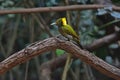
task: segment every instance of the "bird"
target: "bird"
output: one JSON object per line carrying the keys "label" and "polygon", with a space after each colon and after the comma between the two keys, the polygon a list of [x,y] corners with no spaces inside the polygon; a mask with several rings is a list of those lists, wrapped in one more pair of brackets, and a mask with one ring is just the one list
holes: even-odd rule
{"label": "bird", "polygon": [[67,24],[67,21],[65,17],[63,17],[56,20],[56,21],[51,24],[52,25],[57,25],[58,27],[58,29],[61,35],[65,37],[69,40],[72,40],[76,42],[79,47],[83,49],[82,45],[80,44],[80,40],[79,36],[76,32],[72,27],[71,25]]}
{"label": "bird", "polygon": [[[83,48],[80,43],[80,39],[78,34],[76,32],[72,27],[71,25],[67,24],[67,21],[65,17],[61,18],[60,18],[56,20],[56,21],[51,24],[52,25],[57,25],[58,26],[58,30],[62,36],[66,37],[69,41],[72,40],[76,42],[79,46],[79,47],[83,49]],[[69,64],[72,62],[72,58],[71,60],[72,56],[71,54],[68,54],[66,63],[64,69],[62,77],[62,80],[66,80],[67,73]]]}

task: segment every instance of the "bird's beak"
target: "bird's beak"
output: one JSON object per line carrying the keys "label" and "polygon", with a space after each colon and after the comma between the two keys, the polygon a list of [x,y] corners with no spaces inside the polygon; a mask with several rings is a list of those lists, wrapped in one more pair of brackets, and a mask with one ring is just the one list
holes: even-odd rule
{"label": "bird's beak", "polygon": [[56,22],[54,22],[49,25],[56,25]]}

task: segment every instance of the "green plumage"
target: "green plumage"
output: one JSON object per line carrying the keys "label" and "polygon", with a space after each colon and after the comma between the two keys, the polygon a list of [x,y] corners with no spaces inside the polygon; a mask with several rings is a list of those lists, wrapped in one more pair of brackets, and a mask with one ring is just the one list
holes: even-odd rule
{"label": "green plumage", "polygon": [[60,18],[53,24],[56,24],[58,27],[59,31],[62,35],[70,40],[73,40],[74,41],[82,48],[80,44],[80,40],[79,36],[71,26],[67,24],[66,18]]}
{"label": "green plumage", "polygon": [[[71,40],[71,39],[74,40],[75,42],[79,43],[80,41],[79,41],[79,37],[76,32],[73,29],[70,25],[64,25],[58,28],[60,33],[65,37]],[[68,37],[71,36],[71,37]],[[71,38],[71,37],[73,37]]]}

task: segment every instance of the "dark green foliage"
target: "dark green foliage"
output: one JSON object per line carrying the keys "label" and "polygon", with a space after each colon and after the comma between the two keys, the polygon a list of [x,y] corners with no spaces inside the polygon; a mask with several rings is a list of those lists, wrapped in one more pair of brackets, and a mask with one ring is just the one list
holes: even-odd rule
{"label": "dark green foliage", "polygon": [[[0,61],[4,60],[4,59],[18,51],[24,48],[31,43],[36,41],[43,40],[50,37],[55,36],[59,34],[58,29],[54,26],[50,26],[50,23],[54,22],[57,19],[61,17],[66,17],[66,13],[65,11],[63,12],[57,12],[39,13],[19,14],[10,14],[0,15]],[[120,24],[119,19],[120,13],[117,13],[111,10],[111,12],[106,12],[110,14],[104,14],[100,15],[100,18],[95,14],[99,12],[97,11],[89,10],[85,10],[81,11],[78,10],[74,11],[70,11],[70,20],[71,24],[76,31],[79,35],[80,37],[80,41],[82,45],[86,45],[91,44],[94,40],[99,39],[116,31],[114,30],[115,26],[120,27],[119,22]],[[9,10],[23,8],[42,7],[57,6],[61,6],[66,5],[65,1],[63,0],[1,0],[0,3],[0,9],[7,9]],[[39,70],[41,64],[51,60],[57,56],[55,55],[59,56],[65,53],[65,51],[63,50],[57,49],[55,52],[53,51],[48,52],[29,61],[28,76],[28,80],[40,80],[39,78],[40,74]],[[118,58],[119,59],[120,58],[119,51],[120,51],[119,46],[120,44],[116,43],[112,44],[114,45],[107,45],[100,48],[93,52],[96,55],[104,60],[108,55],[114,59]],[[2,76],[0,76],[0,80],[24,80],[26,67],[26,63],[25,63],[15,67],[15,68],[9,71]],[[86,80],[86,74],[84,66],[82,62],[83,61],[76,60],[72,65],[73,73],[72,70],[69,73],[70,80],[74,79],[76,74],[78,78],[78,80]],[[69,0],[69,5],[78,4],[89,4],[93,2],[93,0]],[[62,69],[61,68],[56,70],[55,71],[51,76],[55,79],[53,80],[59,79],[57,78],[61,76]],[[111,0],[115,3],[120,3],[120,1],[118,0]],[[112,30],[112,32],[108,31]],[[105,19],[103,18],[108,17]],[[95,75],[94,78],[95,76],[97,80],[97,78]],[[94,72],[97,73],[97,71]],[[91,80],[93,79],[88,79]],[[102,76],[101,79],[102,80]]]}

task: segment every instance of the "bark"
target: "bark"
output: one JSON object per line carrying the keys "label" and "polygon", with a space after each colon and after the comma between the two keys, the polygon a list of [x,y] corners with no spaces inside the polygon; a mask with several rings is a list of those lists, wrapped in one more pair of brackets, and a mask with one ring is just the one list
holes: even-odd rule
{"label": "bark", "polygon": [[113,33],[102,38],[96,40],[92,42],[92,44],[85,46],[85,50],[86,49],[90,51],[93,51],[101,47],[106,46],[116,41],[120,40],[120,36],[119,38],[120,34],[120,31],[117,32],[117,31]]}
{"label": "bark", "polygon": [[[69,10],[67,11],[74,10],[89,10],[90,9],[95,10],[99,8],[103,8],[107,6],[105,5],[100,5],[96,4],[98,5],[95,4],[93,5],[75,5],[63,6],[53,7],[49,7],[35,8],[30,8],[24,9],[10,10],[0,10],[0,14],[21,14],[19,13],[23,14],[26,13],[30,13],[43,12],[47,12],[60,11],[64,11]],[[120,7],[115,6],[111,5],[113,10],[120,12]]]}
{"label": "bark", "polygon": [[[102,38],[98,39],[94,41],[90,44],[86,46],[84,46],[85,49],[90,51],[94,51],[99,48],[105,46],[106,46],[116,41],[120,40],[120,36],[119,38],[120,34],[120,32],[115,32],[115,33],[108,35]],[[43,72],[45,68],[46,71],[47,70],[51,71],[51,72],[55,70],[60,67],[63,67],[66,61],[67,55],[65,54],[61,56],[51,60],[42,64],[40,68],[40,71],[42,75],[39,76],[43,77],[50,76],[50,74],[45,74],[45,76]],[[46,80],[48,79],[44,79],[42,80]]]}
{"label": "bark", "polygon": [[87,63],[102,73],[106,75],[115,79],[119,79],[120,77],[120,69],[117,68],[105,62],[101,59],[97,57],[88,51],[80,49],[80,48],[71,42],[60,39],[56,37],[51,37],[53,38],[49,38],[42,41],[36,42],[28,46],[24,49],[18,52],[17,52],[6,59],[0,63],[0,74],[2,74],[19,64],[23,63],[27,61],[36,56],[43,54],[45,52],[53,50],[58,48],[61,49],[65,50],[66,52],[70,53],[77,58],[78,58],[83,61]]}

